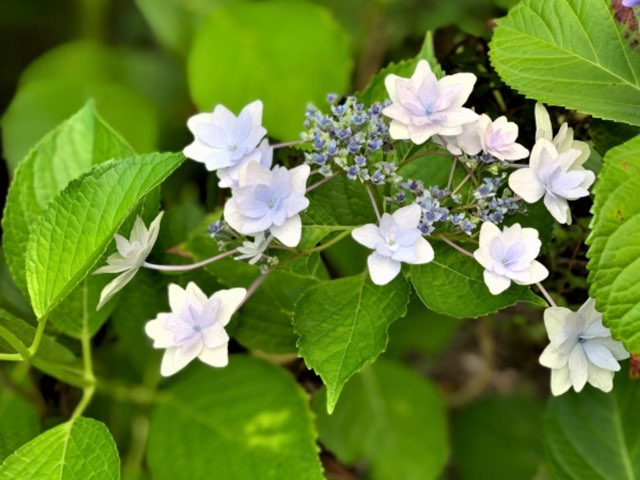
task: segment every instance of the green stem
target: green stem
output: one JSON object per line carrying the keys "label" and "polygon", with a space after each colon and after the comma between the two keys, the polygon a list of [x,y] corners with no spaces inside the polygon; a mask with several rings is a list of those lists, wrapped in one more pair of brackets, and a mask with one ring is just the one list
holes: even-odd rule
{"label": "green stem", "polygon": [[304,251],[305,254],[310,254],[323,251],[324,250],[339,242],[340,241],[351,233],[352,229],[348,229],[335,236],[334,238],[327,242],[311,249],[305,250]]}
{"label": "green stem", "polygon": [[11,361],[17,361],[28,360],[29,356],[29,351],[25,345],[11,332],[3,326],[0,326],[0,337],[4,338],[10,346],[14,348],[18,353],[4,353],[0,354],[0,360]]}
{"label": "green stem", "polygon": [[88,326],[88,311],[87,286],[85,281],[84,288],[83,313],[82,318],[82,327],[81,340],[83,363],[83,378],[87,385],[83,387],[83,394],[81,400],[76,407],[72,415],[72,419],[80,417],[84,412],[91,401],[96,389],[96,379],[93,370],[93,366],[91,346],[91,337]]}
{"label": "green stem", "polygon": [[44,333],[47,320],[46,316],[38,320],[38,324],[34,338],[31,345],[28,350],[29,354],[29,358],[35,356],[40,345]]}

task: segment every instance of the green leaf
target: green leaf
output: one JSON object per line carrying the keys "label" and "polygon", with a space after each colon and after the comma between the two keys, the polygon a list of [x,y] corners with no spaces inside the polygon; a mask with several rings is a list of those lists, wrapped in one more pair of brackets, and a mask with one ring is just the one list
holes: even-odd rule
{"label": "green leaf", "polygon": [[389,329],[389,342],[386,355],[391,355],[399,359],[404,358],[406,354],[418,352],[429,355],[436,354],[449,346],[461,323],[460,319],[444,315],[428,310],[417,297],[413,296],[408,306],[408,312],[406,316],[393,323]]}
{"label": "green leaf", "polygon": [[526,302],[541,306],[546,306],[545,302],[539,297],[532,293],[528,287],[512,284],[510,288],[500,295],[491,295],[483,279],[483,269],[475,260],[454,250],[445,244],[434,242],[435,258],[432,262],[422,265],[413,265],[410,270],[412,283],[419,297],[429,309],[442,314],[460,318],[474,318],[490,314],[519,302]]}
{"label": "green leaf", "polygon": [[544,426],[545,451],[553,479],[598,480],[634,480],[640,476],[640,456],[638,431],[640,430],[640,418],[637,414],[637,406],[640,401],[640,384],[636,381],[632,381],[622,372],[616,375],[613,392],[606,394],[588,385],[581,393],[570,392],[549,400]]}
{"label": "green leaf", "polygon": [[542,426],[543,405],[537,398],[520,395],[495,396],[482,399],[469,405],[454,413],[452,424],[453,462],[462,480],[474,480],[481,478],[495,480],[534,479],[543,461]]}
{"label": "green leaf", "polygon": [[147,194],[159,185],[181,164],[184,158],[181,154],[149,154],[130,158],[116,162],[106,162],[95,167],[85,175],[71,183],[46,210],[32,230],[27,251],[27,281],[34,310],[39,318],[50,312],[89,273],[112,240],[119,227]]}
{"label": "green leaf", "polygon": [[[310,102],[324,105],[326,93],[344,93],[348,87],[352,68],[347,35],[322,7],[305,2],[270,1],[253,3],[237,2],[214,10],[195,38],[188,60],[188,78],[191,95],[196,105],[202,110],[209,111],[217,104],[222,103],[237,114],[243,106],[256,99],[261,99],[264,104],[264,125],[272,136],[286,140],[298,139],[302,127],[306,105]],[[296,71],[292,75],[292,65]]]}
{"label": "green leaf", "polygon": [[389,98],[384,83],[386,76],[390,74],[394,74],[403,77],[410,77],[414,72],[420,59],[428,61],[433,71],[438,78],[442,77],[444,73],[439,64],[435,55],[433,44],[433,35],[429,30],[426,34],[421,50],[416,57],[396,63],[392,63],[387,66],[374,75],[362,93],[357,94],[359,101],[363,102],[366,106],[376,102],[381,102]]}
{"label": "green leaf", "polygon": [[621,26],[614,19],[610,0],[556,0],[552,2],[541,2],[537,0],[523,0],[509,12],[508,16],[499,20],[490,47],[491,62],[505,83],[530,98],[546,103],[578,110],[602,118],[640,126],[640,57],[630,46],[631,40],[625,36]]}
{"label": "green leaf", "polygon": [[0,463],[7,457],[24,444],[39,434],[39,421],[38,414],[35,407],[19,396],[11,388],[2,388],[0,391],[0,424],[2,427],[0,430]]}
{"label": "green leaf", "polygon": [[298,341],[299,355],[304,358],[306,364],[320,375],[327,388],[327,408],[329,412],[333,411],[343,386],[351,376],[362,368],[365,364],[373,361],[385,350],[388,340],[387,329],[394,320],[405,315],[409,298],[409,287],[401,277],[383,287],[377,286],[370,281],[367,271],[359,275],[323,282],[307,290],[296,304],[294,312],[294,330],[299,337]]}
{"label": "green leaf", "polygon": [[375,480],[399,479],[432,480],[439,478],[446,464],[449,450],[446,413],[440,393],[435,385],[397,363],[381,359],[373,365],[368,365],[345,386],[341,401],[331,416],[325,410],[325,389],[313,399],[314,410],[318,416],[317,423],[321,442],[343,462],[349,465],[359,464],[361,460],[366,460],[370,469],[368,478]]}
{"label": "green leaf", "polygon": [[102,423],[92,419],[80,417],[69,421],[47,431],[23,446],[5,460],[0,466],[0,478],[8,480],[43,479],[71,480],[84,479],[116,480],[120,479],[119,459],[115,443],[106,426]]}
{"label": "green leaf", "polygon": [[8,265],[16,283],[26,295],[27,291],[25,268],[25,247],[33,226],[50,202],[73,180],[97,164],[109,159],[130,156],[133,152],[120,136],[116,133],[97,116],[93,102],[89,102],[79,111],[48,134],[32,149],[16,171],[14,178],[8,193],[2,224],[4,233],[3,246]]}
{"label": "green leaf", "polygon": [[214,478],[233,480],[275,480],[294,479],[322,480],[322,476],[315,443],[316,438],[306,396],[290,374],[271,364],[244,355],[232,355],[228,366],[222,370],[200,365],[191,367],[177,378],[165,393],[166,401],[154,409],[150,425],[147,458],[153,478],[159,480]]}
{"label": "green leaf", "polygon": [[637,160],[640,153],[640,135],[622,145],[609,150],[605,157],[604,166],[594,188],[595,198],[591,226],[591,232],[587,240],[590,247],[587,255],[590,260],[588,264],[590,288],[590,295],[595,298],[598,311],[603,312],[603,323],[610,328],[614,337],[622,341],[629,351],[640,351],[640,272],[639,268],[640,246],[637,241],[640,231],[640,199],[637,194],[640,189],[640,165]]}
{"label": "green leaf", "polygon": [[607,151],[631,139],[640,133],[640,128],[621,123],[594,119],[589,120],[589,134],[597,151],[602,155],[605,155]]}

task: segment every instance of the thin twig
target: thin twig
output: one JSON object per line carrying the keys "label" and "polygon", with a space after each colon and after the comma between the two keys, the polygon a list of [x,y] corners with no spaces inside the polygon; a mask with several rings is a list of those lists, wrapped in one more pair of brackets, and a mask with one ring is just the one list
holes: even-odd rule
{"label": "thin twig", "polygon": [[373,195],[373,193],[369,185],[366,185],[366,189],[369,197],[376,216],[378,221],[379,223],[381,219],[381,217],[377,204]]}
{"label": "thin twig", "polygon": [[551,307],[557,307],[556,303],[554,301],[548,292],[539,281],[536,284],[539,289],[546,300]]}
{"label": "thin twig", "polygon": [[307,193],[315,189],[324,184],[338,175],[339,174],[335,174],[328,177],[326,177],[311,185],[306,189],[306,193]]}
{"label": "thin twig", "polygon": [[303,143],[303,141],[301,140],[297,140],[295,141],[285,142],[271,145],[272,148],[275,149],[287,147],[297,145]]}
{"label": "thin twig", "polygon": [[463,254],[472,258],[475,258],[473,254],[465,249],[456,244],[444,236],[442,235],[438,235],[435,237],[446,243],[453,248],[459,252]]}
{"label": "thin twig", "polygon": [[160,265],[144,262],[142,266],[151,269],[163,271],[188,271],[199,268],[203,266],[207,265],[216,261],[230,256],[238,252],[238,249],[233,249],[210,258],[193,264],[183,265]]}
{"label": "thin twig", "polygon": [[451,170],[449,175],[446,189],[449,190],[451,188],[455,172],[457,164],[457,158],[454,158],[452,164]]}

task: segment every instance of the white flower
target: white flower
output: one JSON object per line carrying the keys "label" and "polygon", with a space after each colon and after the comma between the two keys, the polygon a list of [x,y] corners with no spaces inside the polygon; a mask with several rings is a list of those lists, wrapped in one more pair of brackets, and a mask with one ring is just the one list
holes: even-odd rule
{"label": "white flower", "polygon": [[529,167],[517,170],[509,176],[509,187],[529,204],[538,201],[544,194],[544,204],[555,219],[560,223],[571,224],[571,214],[567,200],[573,200],[590,195],[588,189],[596,179],[594,173],[581,167],[575,167],[575,163],[582,153],[576,149],[569,149],[562,153],[558,152],[555,146],[549,141],[541,138],[535,144],[531,155]]}
{"label": "white flower", "polygon": [[182,150],[186,157],[205,164],[208,171],[217,171],[221,187],[230,187],[237,179],[240,167],[251,161],[259,162],[270,168],[272,153],[267,141],[260,143],[266,133],[266,129],[261,126],[263,105],[261,101],[257,100],[244,107],[238,117],[222,105],[217,105],[212,113],[200,113],[188,118],[187,126],[194,136],[194,141]]}
{"label": "white flower", "polygon": [[530,228],[522,228],[518,223],[501,230],[491,222],[484,222],[481,227],[479,241],[479,247],[473,254],[475,258],[484,268],[484,280],[490,292],[494,295],[500,294],[508,288],[512,281],[520,285],[530,285],[541,281],[548,276],[548,271],[542,264],[535,260],[539,253],[541,246],[537,230]]}
{"label": "white flower", "polygon": [[566,122],[562,124],[554,138],[550,118],[546,109],[543,104],[537,103],[535,107],[536,141],[542,138],[553,143],[559,153],[564,153],[572,148],[580,151],[580,155],[576,158],[569,170],[578,169],[588,160],[590,153],[590,148],[586,142],[573,140],[573,129],[569,127]]}
{"label": "white flower", "polygon": [[401,262],[412,264],[422,264],[430,262],[434,257],[433,249],[417,227],[420,222],[422,213],[419,205],[414,204],[399,209],[391,215],[387,213],[383,214],[379,226],[372,224],[368,224],[353,230],[351,234],[354,240],[368,248],[375,250],[368,258],[368,267],[372,282],[378,285],[385,285],[395,278],[401,270]]}
{"label": "white flower", "polygon": [[526,158],[530,152],[524,147],[516,142],[518,134],[518,127],[516,123],[512,122],[508,122],[505,116],[501,116],[494,121],[487,115],[483,113],[478,120],[478,133],[482,151],[504,161],[512,161]]}
{"label": "white flower", "polygon": [[256,235],[253,242],[249,241],[243,241],[241,246],[237,248],[238,252],[242,254],[234,257],[237,260],[250,259],[248,263],[252,265],[257,263],[262,257],[265,251],[268,247],[273,238],[270,234],[267,238],[264,233]]}
{"label": "white flower", "polygon": [[629,355],[620,342],[613,340],[610,330],[602,325],[602,315],[595,310],[595,301],[589,298],[577,313],[562,307],[550,307],[545,310],[544,320],[550,343],[545,349],[539,359],[542,365],[551,369],[551,390],[554,396],[560,395],[572,387],[579,393],[587,382],[605,392],[611,391],[614,372],[620,370],[618,360],[627,359]]}
{"label": "white flower", "polygon": [[103,288],[97,308],[98,310],[129,282],[136,274],[150,253],[158,237],[163,212],[160,212],[147,229],[141,217],[136,217],[129,240],[118,234],[114,236],[118,250],[107,258],[107,265],[96,270],[93,274],[112,273],[122,273]]}
{"label": "white flower", "polygon": [[477,77],[470,73],[459,73],[437,79],[426,60],[420,60],[411,78],[403,78],[390,73],[385,79],[385,85],[392,103],[383,110],[383,114],[392,119],[389,132],[392,139],[409,139],[416,144],[422,144],[434,135],[456,135],[462,132],[462,125],[475,121],[478,115],[470,109],[462,107],[471,93]]}
{"label": "white flower", "polygon": [[232,191],[232,197],[226,202],[224,210],[224,217],[229,226],[241,234],[253,236],[268,230],[272,235],[286,246],[295,247],[300,241],[302,229],[302,225],[299,213],[308,207],[309,201],[305,196],[307,179],[310,173],[310,167],[306,165],[301,165],[290,170],[280,166],[276,166],[271,170],[255,162],[250,162],[240,171],[238,187]]}
{"label": "white flower", "polygon": [[460,134],[453,136],[442,135],[434,136],[433,139],[435,143],[445,146],[452,155],[460,156],[464,153],[468,155],[476,155],[482,150],[482,146],[478,129],[478,122],[475,121],[462,126],[462,131]]}
{"label": "white flower", "polygon": [[170,313],[159,313],[155,319],[146,323],[145,332],[154,342],[152,347],[166,349],[161,364],[161,375],[166,376],[173,375],[197,357],[203,362],[214,367],[225,367],[228,363],[228,344],[229,338],[224,328],[247,295],[245,288],[236,288],[218,291],[210,297],[206,296],[195,283],[190,282],[185,289],[175,284],[169,284],[169,295]]}

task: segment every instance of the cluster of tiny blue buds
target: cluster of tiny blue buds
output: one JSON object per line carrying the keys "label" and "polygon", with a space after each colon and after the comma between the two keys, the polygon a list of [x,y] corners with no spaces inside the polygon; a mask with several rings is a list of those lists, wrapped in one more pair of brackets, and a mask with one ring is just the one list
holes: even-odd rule
{"label": "cluster of tiny blue buds", "polygon": [[382,110],[386,104],[374,103],[368,109],[354,97],[347,97],[343,103],[337,104],[337,95],[331,94],[326,97],[330,105],[331,113],[325,114],[312,105],[307,108],[304,125],[306,130],[302,135],[302,140],[310,143],[313,151],[304,153],[306,163],[319,167],[321,174],[328,176],[334,173],[333,168],[337,167],[345,172],[348,178],[353,180],[370,181],[375,184],[384,183],[391,176],[395,175],[395,167],[371,161],[377,154],[390,146],[387,120],[382,114]]}
{"label": "cluster of tiny blue buds", "polygon": [[501,196],[498,196],[498,190],[503,180],[504,176],[492,177],[484,178],[481,183],[474,192],[474,198],[477,199],[476,208],[476,215],[482,221],[490,221],[496,224],[502,223],[506,215],[513,214],[522,211],[522,206],[516,199],[508,188],[504,189]]}

